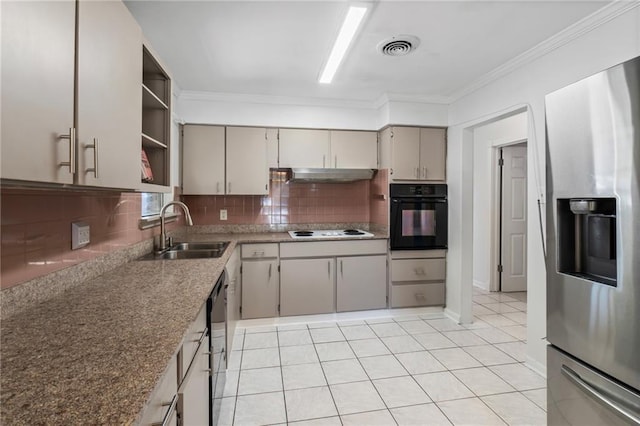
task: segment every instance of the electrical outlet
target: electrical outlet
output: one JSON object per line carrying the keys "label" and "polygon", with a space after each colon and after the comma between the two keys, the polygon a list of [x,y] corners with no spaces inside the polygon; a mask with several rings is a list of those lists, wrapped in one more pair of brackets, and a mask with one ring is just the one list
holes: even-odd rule
{"label": "electrical outlet", "polygon": [[90,224],[83,222],[74,222],[71,224],[72,232],[72,250],[78,249],[84,247],[90,243]]}
{"label": "electrical outlet", "polygon": [[227,220],[227,210],[225,209],[221,209],[220,212],[220,220]]}

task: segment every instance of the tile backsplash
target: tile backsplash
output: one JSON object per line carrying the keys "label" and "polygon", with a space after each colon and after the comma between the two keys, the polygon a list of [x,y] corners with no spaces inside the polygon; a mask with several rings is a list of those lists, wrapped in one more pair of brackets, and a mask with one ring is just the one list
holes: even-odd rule
{"label": "tile backsplash", "polygon": [[[273,170],[270,173],[270,188],[269,195],[260,196],[224,195],[183,195],[182,199],[189,206],[195,225],[251,224],[367,223],[370,221],[370,181],[359,181],[347,183],[286,183],[286,172]],[[220,220],[220,209],[226,209],[228,217],[226,221]]]}
{"label": "tile backsplash", "polygon": [[[0,195],[1,227],[1,266],[0,285],[4,289],[44,275],[97,257],[152,237],[158,231],[154,228],[142,231],[138,229],[141,207],[141,194],[100,191],[73,191],[3,188]],[[71,251],[71,222],[82,221],[90,225],[91,243],[86,247]],[[168,229],[178,226],[173,222]]]}

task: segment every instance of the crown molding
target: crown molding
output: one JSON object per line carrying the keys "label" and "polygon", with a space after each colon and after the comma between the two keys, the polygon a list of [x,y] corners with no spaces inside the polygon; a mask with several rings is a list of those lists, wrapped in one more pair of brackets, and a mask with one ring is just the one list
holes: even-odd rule
{"label": "crown molding", "polygon": [[240,94],[236,93],[207,92],[183,90],[180,95],[180,99],[186,100],[211,102],[257,104],[295,106],[320,107],[348,108],[359,109],[375,109],[374,102],[366,101],[326,98],[302,97],[295,97],[268,95]]}
{"label": "crown molding", "polygon": [[543,56],[565,45],[591,31],[640,5],[640,0],[615,0],[595,12],[538,44],[532,48],[519,55],[496,68],[466,86],[453,92],[450,97],[451,103],[456,101],[473,92]]}
{"label": "crown molding", "polygon": [[451,97],[445,96],[429,96],[411,95],[395,93],[383,93],[373,104],[375,108],[379,108],[389,103],[394,102],[428,104],[446,105],[450,104],[453,100]]}

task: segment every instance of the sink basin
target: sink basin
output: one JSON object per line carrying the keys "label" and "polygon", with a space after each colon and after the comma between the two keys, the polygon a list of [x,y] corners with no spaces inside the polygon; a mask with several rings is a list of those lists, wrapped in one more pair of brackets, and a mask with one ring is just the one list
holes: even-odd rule
{"label": "sink basin", "polygon": [[139,258],[138,260],[167,260],[190,259],[195,259],[218,258],[222,256],[229,243],[227,242],[201,242],[189,243],[185,242],[183,243],[177,243],[162,252],[152,252]]}
{"label": "sink basin", "polygon": [[178,251],[201,250],[224,250],[227,246],[229,242],[180,242],[182,243],[177,243],[170,247],[169,250]]}

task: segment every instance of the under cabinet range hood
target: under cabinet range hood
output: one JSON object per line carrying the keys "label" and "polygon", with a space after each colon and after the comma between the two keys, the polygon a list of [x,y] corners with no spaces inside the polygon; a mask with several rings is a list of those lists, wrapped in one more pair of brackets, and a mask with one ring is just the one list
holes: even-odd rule
{"label": "under cabinet range hood", "polygon": [[294,182],[306,182],[329,183],[351,182],[361,180],[371,180],[374,174],[374,169],[351,169],[329,168],[292,168],[290,177],[287,181]]}

